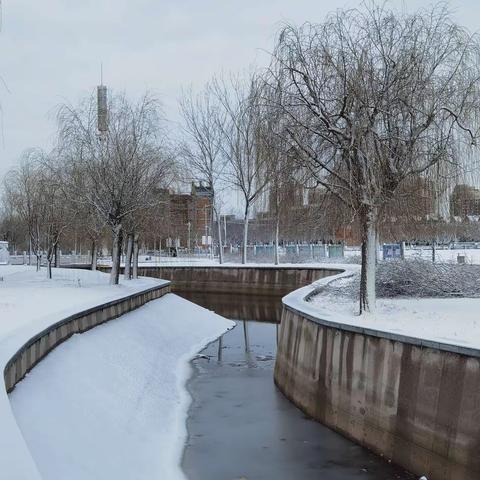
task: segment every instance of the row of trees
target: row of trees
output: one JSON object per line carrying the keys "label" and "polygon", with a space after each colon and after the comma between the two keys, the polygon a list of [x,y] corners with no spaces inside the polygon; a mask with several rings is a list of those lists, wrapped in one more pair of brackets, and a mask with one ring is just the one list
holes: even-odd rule
{"label": "row of trees", "polygon": [[427,177],[440,188],[464,165],[477,141],[480,91],[479,39],[455,24],[444,6],[411,14],[401,14],[373,5],[359,10],[340,11],[328,16],[323,23],[284,27],[279,33],[268,69],[252,75],[249,82],[213,79],[198,97],[185,96],[182,105],[190,140],[187,147],[189,164],[196,166],[213,184],[221,182],[218,174],[224,172],[225,183],[235,186],[242,195],[245,208],[244,248],[247,242],[249,210],[267,189],[274,212],[290,206],[282,198],[285,182],[293,180],[307,188],[320,186],[358,219],[362,229],[362,266],[360,296],[360,312],[372,310],[375,304],[375,270],[379,220],[403,184],[417,177]]}
{"label": "row of trees", "polygon": [[107,129],[100,132],[97,127],[97,104],[93,95],[76,107],[62,105],[58,111],[58,139],[55,149],[48,153],[37,150],[27,151],[19,165],[6,176],[4,188],[4,203],[10,219],[17,217],[26,228],[31,250],[36,255],[38,269],[42,255],[46,252],[49,278],[61,237],[69,229],[80,225],[91,242],[92,268],[96,268],[96,253],[105,234],[110,232],[112,255],[111,284],[117,284],[119,280],[121,253],[124,243],[126,253],[125,278],[137,277],[139,242],[140,236],[150,228],[152,218],[161,206],[160,188],[168,185],[174,175],[174,160],[169,148],[158,101],[147,94],[136,103],[132,103],[123,95],[113,96],[109,101]]}
{"label": "row of trees", "polygon": [[[465,157],[471,162],[478,135],[480,87],[479,39],[454,23],[444,6],[412,14],[398,13],[373,5],[357,10],[337,11],[322,23],[286,26],[279,32],[268,67],[245,78],[213,78],[200,92],[186,91],[179,102],[184,122],[182,138],[175,147],[175,156],[168,146],[157,101],[148,95],[133,105],[122,95],[111,98],[108,110],[108,131],[98,133],[95,99],[89,99],[78,107],[62,106],[59,111],[58,147],[49,155],[36,152],[34,162],[27,161],[10,177],[16,180],[6,187],[8,203],[23,217],[35,252],[42,242],[53,252],[69,218],[80,216],[95,243],[105,227],[111,232],[113,257],[112,283],[118,282],[120,253],[125,236],[128,266],[139,239],[159,205],[158,190],[172,180],[176,158],[193,178],[209,182],[213,193],[213,210],[218,228],[218,245],[222,245],[220,215],[223,207],[221,199],[235,191],[240,195],[244,209],[243,262],[246,262],[249,217],[255,204],[268,198],[270,212],[276,216],[275,241],[278,245],[280,219],[290,209],[288,193],[293,182],[305,188],[320,188],[329,199],[330,216],[336,216],[335,202],[342,205],[342,210],[360,223],[362,234],[362,266],[360,296],[360,312],[372,310],[375,304],[375,266],[379,224],[383,215],[405,186],[422,177],[435,185],[439,199],[449,179],[464,166]],[[26,179],[33,169],[38,180],[34,189]],[[48,205],[39,214],[36,205]]]}

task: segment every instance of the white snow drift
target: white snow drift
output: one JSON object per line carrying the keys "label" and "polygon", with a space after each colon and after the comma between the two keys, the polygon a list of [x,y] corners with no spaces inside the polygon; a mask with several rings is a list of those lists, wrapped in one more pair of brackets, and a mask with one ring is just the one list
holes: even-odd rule
{"label": "white snow drift", "polygon": [[76,335],[50,353],[15,389],[10,396],[14,414],[43,479],[47,480],[104,479],[154,479],[175,480],[184,478],[180,468],[180,459],[186,436],[186,418],[189,399],[185,386],[189,373],[189,360],[205,345],[233,326],[233,322],[171,294],[149,303],[137,310],[80,335]]}
{"label": "white snow drift", "polygon": [[[121,318],[70,339],[52,352],[18,385],[12,396],[18,418],[13,417],[11,404],[4,389],[0,393],[0,478],[11,480],[38,480],[88,478],[150,478],[153,470],[161,471],[160,478],[180,478],[179,457],[185,434],[185,418],[188,399],[183,384],[187,374],[187,360],[207,342],[220,334],[231,325],[228,321],[177,297],[169,295]],[[110,286],[105,273],[55,268],[53,280],[47,280],[45,272],[22,266],[0,266],[0,364],[2,368],[21,346],[36,334],[52,324],[74,313],[164,283],[158,280],[146,278],[124,282],[118,286]]]}

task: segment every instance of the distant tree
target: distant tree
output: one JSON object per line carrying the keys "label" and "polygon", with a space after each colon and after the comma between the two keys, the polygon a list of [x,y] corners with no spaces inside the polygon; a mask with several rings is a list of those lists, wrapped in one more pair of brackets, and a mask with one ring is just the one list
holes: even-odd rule
{"label": "distant tree", "polygon": [[217,225],[217,235],[219,250],[219,263],[223,264],[223,249],[221,225],[220,219],[221,211],[220,193],[226,170],[226,160],[222,150],[222,131],[226,118],[226,113],[211,84],[207,84],[201,92],[196,95],[191,91],[185,91],[180,100],[180,108],[183,119],[183,129],[186,139],[181,143],[180,154],[188,171],[190,171],[197,180],[205,180],[211,189],[213,214]]}
{"label": "distant tree", "polygon": [[32,149],[25,152],[22,157],[20,165],[9,172],[5,178],[4,187],[5,201],[26,226],[29,240],[29,250],[36,256],[36,261],[37,271],[40,270],[43,247],[43,242],[42,219],[44,215],[43,209],[44,205],[39,181],[39,161],[43,156],[43,152]]}
{"label": "distant tree", "polygon": [[262,120],[260,110],[260,82],[254,75],[247,84],[238,79],[233,79],[229,82],[217,80],[214,83],[213,88],[225,112],[225,121],[220,125],[222,132],[222,150],[228,165],[226,176],[226,180],[236,191],[240,192],[244,205],[244,218],[242,263],[246,263],[247,259],[248,231],[249,222],[252,206],[260,199],[271,179],[268,170],[270,165],[268,157],[264,154],[265,140],[262,130]]}
{"label": "distant tree", "polygon": [[295,175],[294,161],[290,156],[296,153],[285,140],[287,133],[283,127],[283,117],[278,109],[269,108],[269,106],[276,103],[278,99],[267,98],[270,94],[281,95],[281,89],[273,90],[265,87],[260,84],[259,103],[257,110],[261,120],[258,127],[259,149],[258,154],[267,164],[266,172],[270,180],[266,188],[268,207],[270,213],[273,217],[274,262],[279,265],[279,253],[280,231],[282,221],[291,220],[298,226],[298,219],[292,219],[292,208],[295,204],[295,190],[297,186]]}
{"label": "distant tree", "polygon": [[49,167],[49,157],[43,151],[33,149],[25,152],[19,165],[7,174],[4,186],[4,197],[12,212],[20,218],[28,232],[30,248],[36,258],[37,272],[40,268],[43,254],[46,253],[47,269],[48,278],[52,278],[52,265],[55,258],[56,261],[59,242],[61,237],[70,224],[71,218],[71,212],[59,179],[54,175]]}
{"label": "distant tree", "polygon": [[59,266],[59,258],[58,251],[60,239],[72,221],[73,213],[70,203],[65,195],[65,191],[60,180],[49,167],[48,158],[39,166],[37,180],[40,193],[39,199],[41,211],[41,224],[40,228],[43,233],[47,264],[47,272],[48,278],[52,279],[52,265]]}

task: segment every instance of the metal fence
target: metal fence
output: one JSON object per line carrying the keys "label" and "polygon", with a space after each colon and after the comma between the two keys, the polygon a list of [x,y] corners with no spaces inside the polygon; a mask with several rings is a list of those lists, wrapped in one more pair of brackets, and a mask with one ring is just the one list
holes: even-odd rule
{"label": "metal fence", "polygon": [[[86,255],[63,254],[59,256],[60,266],[64,265],[68,265],[87,264],[91,263],[91,255]],[[25,253],[21,255],[9,255],[9,265],[36,265],[36,259],[35,255],[29,255]],[[41,265],[46,267],[47,263],[46,255],[42,255],[41,260]]]}

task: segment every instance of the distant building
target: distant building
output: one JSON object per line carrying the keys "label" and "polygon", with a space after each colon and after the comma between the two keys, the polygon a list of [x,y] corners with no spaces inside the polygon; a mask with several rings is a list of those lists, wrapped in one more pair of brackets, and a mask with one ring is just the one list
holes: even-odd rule
{"label": "distant building", "polygon": [[213,223],[213,190],[210,184],[201,182],[198,184],[192,181],[191,193],[193,204],[194,217],[193,220],[193,231],[196,237],[201,240],[200,244],[204,246],[211,243],[208,237],[212,238],[214,236],[211,230]]}
{"label": "distant building", "polygon": [[192,248],[198,246],[206,247],[212,235],[211,229],[213,209],[213,192],[211,186],[200,181],[200,184],[192,183],[191,188],[191,193],[176,193],[172,192],[162,193],[165,197],[165,215],[162,219],[165,223],[165,231],[169,233],[166,239],[167,246],[172,247],[177,247]]}
{"label": "distant building", "polygon": [[480,215],[480,189],[475,188],[464,184],[456,185],[450,197],[450,215],[453,217],[457,217],[464,218],[470,216],[476,216]]}

